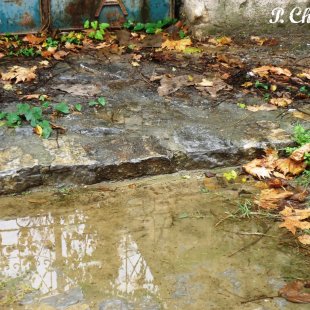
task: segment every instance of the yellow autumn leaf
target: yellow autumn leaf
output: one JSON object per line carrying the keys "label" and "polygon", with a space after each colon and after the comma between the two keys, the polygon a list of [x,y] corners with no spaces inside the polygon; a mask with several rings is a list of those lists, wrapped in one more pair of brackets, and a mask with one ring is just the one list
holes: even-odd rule
{"label": "yellow autumn leaf", "polygon": [[42,136],[43,130],[41,126],[39,125],[37,125],[34,129],[34,131],[37,135]]}
{"label": "yellow autumn leaf", "polygon": [[251,87],[252,85],[253,87],[253,83],[248,81],[248,82],[243,83],[241,86],[247,88]]}
{"label": "yellow autumn leaf", "polygon": [[274,98],[270,100],[270,103],[276,106],[282,107],[286,107],[292,103],[293,102],[292,99],[284,98]]}

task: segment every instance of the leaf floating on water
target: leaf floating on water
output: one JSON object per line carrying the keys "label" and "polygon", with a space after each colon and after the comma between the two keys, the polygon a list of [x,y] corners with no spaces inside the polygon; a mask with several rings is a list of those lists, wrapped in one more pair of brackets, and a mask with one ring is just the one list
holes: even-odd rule
{"label": "leaf floating on water", "polygon": [[310,293],[305,292],[301,291],[305,288],[309,288],[310,286],[310,281],[305,281],[297,280],[287,284],[282,288],[279,291],[279,296],[280,296],[291,302],[296,303],[305,304],[310,303]]}

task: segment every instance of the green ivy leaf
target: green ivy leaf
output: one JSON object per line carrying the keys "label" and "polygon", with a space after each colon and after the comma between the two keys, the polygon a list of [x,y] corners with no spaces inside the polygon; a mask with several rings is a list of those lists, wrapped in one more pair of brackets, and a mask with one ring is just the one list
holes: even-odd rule
{"label": "green ivy leaf", "polygon": [[95,106],[99,103],[95,101],[91,101],[87,104],[89,104],[89,106],[93,107],[91,106]]}
{"label": "green ivy leaf", "polygon": [[43,103],[42,102],[42,106],[45,110],[46,109],[50,106],[50,102],[46,101]]}
{"label": "green ivy leaf", "polygon": [[77,111],[81,112],[82,110],[82,105],[81,104],[77,104],[74,106]]}
{"label": "green ivy leaf", "polygon": [[134,22],[133,21],[129,19],[129,20],[126,21],[123,25],[124,28],[129,29],[133,28],[134,26]]}
{"label": "green ivy leaf", "polygon": [[25,114],[29,113],[30,109],[31,109],[29,104],[18,104],[17,107],[17,114],[20,115],[27,115]]}
{"label": "green ivy leaf", "polygon": [[158,29],[152,27],[148,27],[147,29],[146,27],[146,33],[151,34],[155,34]]}
{"label": "green ivy leaf", "polygon": [[134,28],[133,30],[136,31],[140,31],[144,29],[145,27],[146,26],[142,23],[137,23]]}
{"label": "green ivy leaf", "polygon": [[184,39],[186,36],[185,32],[182,30],[181,31],[180,29],[179,34],[180,39]]}
{"label": "green ivy leaf", "polygon": [[110,24],[108,23],[100,23],[99,25],[99,29],[102,30],[104,30],[110,27]]}
{"label": "green ivy leaf", "polygon": [[69,108],[67,104],[63,102],[60,103],[55,106],[55,110],[64,114],[69,114],[70,112]]}
{"label": "green ivy leaf", "polygon": [[99,30],[98,29],[95,33],[95,39],[100,40],[104,40],[103,36],[104,32],[105,31]]}
{"label": "green ivy leaf", "polygon": [[16,113],[8,113],[6,117],[7,121],[7,123],[6,123],[8,127],[16,127],[20,125],[21,124],[21,120],[20,116]]}
{"label": "green ivy leaf", "polygon": [[268,90],[269,89],[269,85],[267,84],[262,83],[258,81],[256,81],[255,86],[257,88],[262,88],[266,90]]}
{"label": "green ivy leaf", "polygon": [[104,97],[101,97],[97,99],[97,100],[100,106],[101,104],[102,107],[106,105],[106,101]]}
{"label": "green ivy leaf", "polygon": [[98,21],[94,21],[90,23],[92,24],[91,25],[92,29],[97,30],[98,26]]}
{"label": "green ivy leaf", "polygon": [[46,139],[49,138],[52,132],[52,128],[50,124],[47,120],[44,120],[37,125],[41,126],[42,130],[42,137]]}
{"label": "green ivy leaf", "polygon": [[83,25],[85,29],[89,29],[90,27],[90,22],[91,21],[87,20],[83,23],[85,24]]}
{"label": "green ivy leaf", "polygon": [[4,112],[0,112],[0,120],[5,119],[7,115],[8,114]]}
{"label": "green ivy leaf", "polygon": [[93,31],[89,33],[88,36],[88,37],[93,39],[94,37],[95,39],[95,34],[97,34]]}

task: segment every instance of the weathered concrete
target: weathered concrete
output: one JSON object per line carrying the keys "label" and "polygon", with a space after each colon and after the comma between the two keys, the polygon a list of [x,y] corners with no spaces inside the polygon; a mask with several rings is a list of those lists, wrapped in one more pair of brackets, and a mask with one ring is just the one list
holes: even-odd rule
{"label": "weathered concrete", "polygon": [[[304,35],[310,26],[310,8],[309,1],[305,0],[288,1],[284,0],[223,0],[219,1],[215,0],[184,0],[183,12],[191,25],[196,36],[201,37],[218,32],[236,34],[236,31],[243,33],[254,33],[263,35],[267,33],[276,32],[290,31]],[[282,8],[281,15],[278,22],[276,22],[276,11],[272,16],[272,11],[277,8]]]}
{"label": "weathered concrete", "polygon": [[[82,103],[84,112],[57,118],[53,121],[67,129],[66,134],[57,137],[55,131],[50,139],[45,140],[32,133],[32,128],[26,126],[14,129],[0,126],[0,194],[20,192],[39,185],[55,184],[60,186],[71,184],[91,184],[106,180],[114,180],[168,173],[184,169],[196,169],[238,165],[255,156],[268,146],[280,147],[290,143],[290,134],[295,121],[288,114],[282,119],[282,110],[254,113],[240,108],[235,104],[240,101],[251,104],[258,104],[261,99],[236,93],[231,93],[214,100],[209,97],[203,97],[197,90],[187,89],[179,92],[172,97],[164,98],[157,94],[157,84],[150,85],[144,78],[155,72],[171,72],[171,67],[165,64],[145,63],[138,69],[132,66],[125,56],[116,56],[108,62],[104,56],[81,55],[69,57],[66,62],[59,62],[51,69],[43,71],[40,76],[40,86],[33,84],[16,86],[26,94],[33,93],[43,93],[49,95],[54,103],[64,101],[71,105]],[[107,100],[107,106],[103,108],[90,108],[87,103],[93,99],[93,93],[88,95],[89,85],[93,85],[98,91],[97,96],[104,96]],[[8,91],[2,93],[2,110],[8,111],[14,110],[17,102]],[[191,69],[178,69],[174,74],[191,74]],[[266,55],[266,62],[270,60],[270,55]],[[62,86],[67,84],[67,89]]]}

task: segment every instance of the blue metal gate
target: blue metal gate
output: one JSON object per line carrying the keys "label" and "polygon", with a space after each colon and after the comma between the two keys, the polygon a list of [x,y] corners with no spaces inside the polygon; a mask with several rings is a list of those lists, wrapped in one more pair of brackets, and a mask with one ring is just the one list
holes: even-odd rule
{"label": "blue metal gate", "polygon": [[156,21],[168,17],[173,17],[174,13],[174,0],[0,0],[0,33],[37,32],[44,26],[48,26],[53,29],[77,29],[82,27],[85,20],[93,20],[97,19],[101,22],[107,22],[114,26],[119,26],[127,19],[131,19],[137,21]]}

